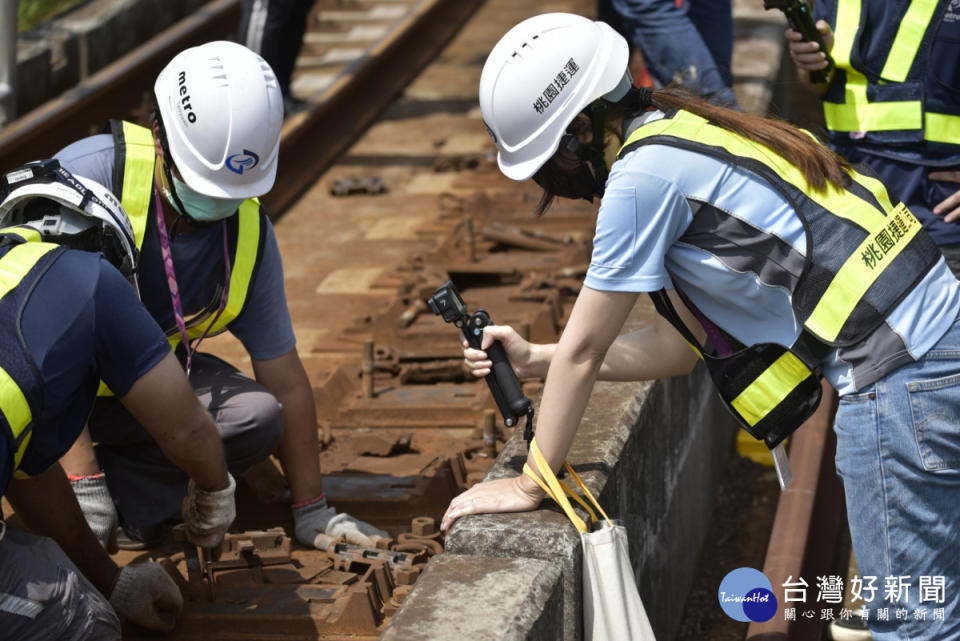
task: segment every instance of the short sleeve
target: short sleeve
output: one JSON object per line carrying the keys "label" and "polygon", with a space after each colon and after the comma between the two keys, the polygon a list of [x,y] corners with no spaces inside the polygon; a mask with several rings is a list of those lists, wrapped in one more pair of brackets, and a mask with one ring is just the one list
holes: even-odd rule
{"label": "short sleeve", "polygon": [[112,135],[106,134],[98,134],[77,141],[65,147],[59,151],[54,156],[66,170],[75,175],[82,176],[93,180],[108,188],[113,185],[113,169],[115,158],[115,153]]}
{"label": "short sleeve", "polygon": [[230,326],[230,330],[241,342],[252,358],[258,360],[269,360],[284,355],[295,347],[296,342],[285,294],[283,269],[281,257],[273,228],[268,219],[264,218],[267,224],[263,255],[256,275],[254,284],[241,314]]}
{"label": "short sleeve", "polygon": [[598,215],[591,262],[585,280],[585,286],[601,291],[649,292],[670,286],[670,279],[665,268],[665,257],[668,250],[690,224],[692,215],[689,204],[673,183],[648,173],[621,169],[617,165],[605,192]]}
{"label": "short sleeve", "polygon": [[100,279],[94,292],[96,313],[95,322],[95,357],[101,378],[116,396],[124,396],[136,381],[148,372],[164,358],[171,349],[170,345],[160,328],[137,297],[134,288],[106,259],[100,258]]}

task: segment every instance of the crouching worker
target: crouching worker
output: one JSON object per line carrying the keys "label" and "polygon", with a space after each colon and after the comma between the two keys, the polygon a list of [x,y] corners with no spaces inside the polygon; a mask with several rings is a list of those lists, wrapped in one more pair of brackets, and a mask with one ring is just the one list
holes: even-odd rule
{"label": "crouching worker", "polygon": [[199,546],[217,545],[235,517],[234,479],[228,474],[216,425],[197,400],[162,331],[137,298],[135,275],[137,256],[132,230],[121,206],[107,189],[89,179],[71,176],[53,160],[27,164],[6,174],[0,184],[0,379],[0,489],[32,534],[0,523],[0,637],[20,639],[120,639],[120,617],[153,630],[172,630],[183,602],[175,582],[155,562],[135,563],[121,569],[111,560],[87,524],[58,458],[72,445],[82,431],[101,379],[109,384],[127,410],[138,419],[165,452],[192,480],[182,508],[188,538]]}
{"label": "crouching worker", "polygon": [[[296,539],[312,547],[320,534],[371,547],[386,533],[328,506],[323,494],[314,393],[299,356],[285,294],[281,257],[272,226],[257,198],[271,191],[277,172],[283,109],[281,92],[273,71],[261,57],[236,42],[211,42],[179,52],[160,73],[154,85],[155,108],[149,129],[129,122],[111,121],[111,133],[81,139],[56,154],[65,168],[110,186],[130,217],[141,256],[139,279],[142,302],[172,342],[197,396],[215,418],[231,472],[236,476],[276,452],[289,485]],[[116,504],[124,536],[123,547],[147,547],[164,541],[186,490],[188,480],[160,451],[156,442],[114,398],[101,396],[89,421],[90,431],[61,462],[70,475],[88,522],[106,546],[114,528]],[[230,331],[249,353],[255,381],[226,362],[198,350],[205,337]]]}

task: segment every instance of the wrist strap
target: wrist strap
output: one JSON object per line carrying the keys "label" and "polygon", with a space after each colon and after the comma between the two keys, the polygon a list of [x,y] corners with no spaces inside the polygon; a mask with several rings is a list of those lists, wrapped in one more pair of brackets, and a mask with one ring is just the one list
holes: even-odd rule
{"label": "wrist strap", "polygon": [[[568,518],[580,533],[584,533],[588,531],[587,525],[575,512],[567,496],[573,499],[580,505],[586,509],[592,524],[598,520],[595,512],[587,502],[573,491],[565,484],[559,481],[547,463],[534,438],[529,449],[533,454],[535,463],[543,476],[543,478],[526,463],[522,471],[534,481],[561,507]],[[596,509],[611,527],[610,519],[569,463],[564,461],[565,468]]]}

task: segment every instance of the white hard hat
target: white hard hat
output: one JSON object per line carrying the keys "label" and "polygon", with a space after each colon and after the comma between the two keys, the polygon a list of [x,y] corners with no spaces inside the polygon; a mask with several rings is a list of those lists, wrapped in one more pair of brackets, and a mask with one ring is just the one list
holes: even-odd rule
{"label": "white hard hat", "polygon": [[104,186],[88,178],[72,175],[60,166],[56,159],[29,163],[4,174],[1,181],[3,199],[0,203],[0,229],[12,226],[23,225],[39,231],[43,240],[87,251],[100,251],[136,287],[136,273],[138,254],[130,221],[117,198]]}
{"label": "white hard hat", "polygon": [[226,41],[216,41],[187,49],[175,56],[160,73],[154,85],[154,91],[169,153],[184,182],[198,193],[215,198],[228,199],[248,198],[262,195],[270,190],[275,179],[283,114],[282,94],[273,70],[259,55],[239,44]]}
{"label": "white hard hat", "polygon": [[479,100],[483,120],[498,149],[498,164],[503,173],[514,180],[523,180],[533,175],[556,151],[568,125],[589,104],[602,97],[615,101],[625,95],[631,84],[627,67],[630,48],[624,38],[607,25],[578,15],[563,13],[547,13],[523,20],[504,35],[490,53],[483,68],[479,88]]}

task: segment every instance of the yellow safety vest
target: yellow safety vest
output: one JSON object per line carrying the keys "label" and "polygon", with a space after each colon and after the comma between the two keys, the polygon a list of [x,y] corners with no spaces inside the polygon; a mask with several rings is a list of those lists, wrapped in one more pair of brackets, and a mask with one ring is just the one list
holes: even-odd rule
{"label": "yellow safety vest", "polygon": [[[836,65],[836,77],[823,101],[824,115],[828,129],[834,132],[863,132],[876,134],[876,142],[927,142],[960,145],[960,109],[944,111],[929,104],[930,79],[926,56],[921,53],[929,48],[936,26],[942,19],[948,0],[913,0],[908,2],[879,73],[855,66],[857,45],[864,34],[865,13],[862,0],[837,0],[837,11],[834,29],[835,39],[831,53]],[[869,37],[877,38],[877,34],[870,33]]]}
{"label": "yellow safety vest", "polygon": [[[0,428],[3,432],[3,438],[9,438],[12,452],[12,469],[16,477],[26,476],[17,471],[31,439],[34,417],[40,413],[43,401],[42,381],[38,379],[36,367],[19,338],[19,315],[23,302],[35,283],[65,248],[53,244],[41,242],[39,233],[28,227],[12,227],[0,230],[0,249],[13,245],[0,256],[0,342],[4,347],[0,352]],[[0,479],[5,485],[10,479]]]}
{"label": "yellow safety vest", "polygon": [[[113,181],[114,193],[121,195],[121,202],[130,219],[138,249],[141,249],[150,210],[156,157],[152,132],[148,129],[129,122],[113,120],[111,126],[116,152]],[[229,295],[226,305],[216,322],[205,334],[210,336],[223,332],[243,311],[262,254],[266,228],[266,223],[258,199],[248,199],[241,204],[238,214],[228,219],[228,239],[232,250]],[[201,314],[199,318],[195,317],[188,323],[188,337],[192,340],[201,336],[213,320],[213,314]],[[180,344],[181,336],[174,327],[167,335],[174,350]]]}
{"label": "yellow safety vest", "polygon": [[[701,117],[683,110],[659,120],[648,122],[631,133],[621,149],[620,157],[644,144],[664,144],[688,149],[734,163],[761,176],[792,204],[807,233],[807,251],[799,279],[784,278],[783,282],[793,282],[791,296],[794,311],[805,329],[794,346],[763,345],[744,349],[725,359],[704,351],[686,328],[677,327],[711,371],[712,377],[729,407],[749,432],[773,448],[815,410],[819,395],[819,364],[831,348],[857,345],[880,327],[887,315],[940,259],[940,252],[913,215],[901,202],[894,207],[880,181],[854,172],[848,189],[827,188],[824,192],[810,191],[801,171],[770,149],[716,126]],[[675,325],[683,323],[671,312],[664,291],[653,297],[659,311]],[[766,257],[758,256],[756,267],[746,267],[757,274]]]}

